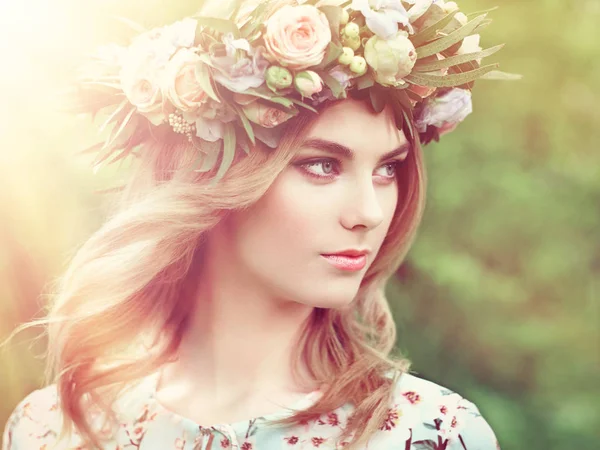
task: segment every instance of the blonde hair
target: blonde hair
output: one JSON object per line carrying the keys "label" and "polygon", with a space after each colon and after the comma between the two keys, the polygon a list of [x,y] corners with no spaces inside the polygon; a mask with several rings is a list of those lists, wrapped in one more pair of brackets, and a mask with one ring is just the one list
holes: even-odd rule
{"label": "blonde hair", "polygon": [[[48,341],[46,383],[56,383],[64,420],[62,438],[75,428],[89,445],[101,447],[99,439],[86,419],[87,403],[98,406],[108,414],[123,388],[130,382],[142,379],[175,357],[192,304],[197,281],[193,274],[202,262],[202,242],[207,233],[230,211],[250,206],[260,198],[290,161],[296,149],[317,116],[302,113],[290,122],[276,151],[257,144],[249,154],[236,158],[224,178],[217,183],[210,183],[210,174],[191,171],[189,165],[197,151],[183,139],[176,141],[159,128],[154,136],[144,136],[140,159],[106,223],[79,248],[65,273],[54,284],[47,316],[19,328],[43,324],[47,327]],[[396,341],[396,328],[384,292],[385,283],[402,262],[414,238],[423,212],[426,182],[421,147],[417,138],[408,157],[399,167],[397,210],[381,249],[365,276],[351,308],[338,310],[316,308],[299,335],[296,360],[305,362],[313,379],[325,387],[322,397],[310,408],[278,422],[285,424],[298,423],[330,412],[349,401],[356,406],[339,440],[353,438],[348,450],[365,442],[386,420],[396,378],[386,376],[391,369],[399,376],[409,370],[409,360],[390,356]]]}

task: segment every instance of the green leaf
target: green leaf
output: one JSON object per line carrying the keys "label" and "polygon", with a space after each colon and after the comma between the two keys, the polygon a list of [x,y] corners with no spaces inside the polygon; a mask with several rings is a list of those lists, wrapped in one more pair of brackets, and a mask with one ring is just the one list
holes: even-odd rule
{"label": "green leaf", "polygon": [[235,110],[236,110],[248,137],[252,143],[253,144],[255,144],[255,138],[252,126],[249,120],[246,116],[242,108],[236,105],[234,105]]}
{"label": "green leaf", "polygon": [[[448,71],[449,74],[460,74],[474,70],[479,69],[481,66],[478,61],[469,61],[462,64],[450,67]],[[459,86],[459,87],[467,89],[472,89],[474,86],[474,81],[471,81]]]}
{"label": "green leaf", "polygon": [[234,37],[238,38],[241,37],[240,31],[236,25],[230,20],[220,18],[200,16],[192,16],[197,22],[197,27],[196,34],[201,33],[205,27],[209,28],[215,31],[223,33],[233,33]]}
{"label": "green leaf", "polygon": [[319,7],[319,10],[324,13],[329,23],[331,30],[333,36],[338,36],[342,13],[342,8],[338,7],[340,6],[329,5]]}
{"label": "green leaf", "polygon": [[457,10],[450,13],[437,22],[409,38],[415,47],[417,47],[435,38],[439,30],[441,30],[449,24],[452,20],[454,16],[458,11]]}
{"label": "green leaf", "polygon": [[377,86],[373,86],[369,91],[369,95],[374,112],[380,113],[385,107],[387,100],[384,90]]}
{"label": "green leaf", "polygon": [[256,138],[271,148],[276,148],[278,144],[281,137],[281,126],[276,127],[272,128],[266,128],[259,126],[255,127]]}
{"label": "green leaf", "polygon": [[[218,159],[219,152],[220,148],[212,148],[211,151],[199,151],[199,157],[201,164],[199,168],[194,171],[201,172],[207,172],[213,169]],[[207,143],[203,141],[203,145]],[[209,144],[214,144],[213,142]],[[215,147],[214,145],[211,147]]]}
{"label": "green leaf", "polygon": [[471,16],[475,16],[493,11],[499,9],[499,7],[497,6],[484,10],[475,11],[467,14],[466,13],[467,17]]}
{"label": "green leaf", "polygon": [[324,82],[329,88],[336,99],[344,98],[345,94],[345,90],[339,81],[329,74],[323,73],[321,76]]}
{"label": "green leaf", "polygon": [[270,96],[266,94],[261,93],[254,89],[248,89],[243,93],[250,95],[281,105],[287,108],[291,108],[293,106],[293,102],[289,99],[284,97],[274,96]]}
{"label": "green leaf", "polygon": [[420,74],[414,73],[409,75],[405,79],[410,82],[417,85],[431,87],[452,87],[471,82],[498,67],[500,64],[495,63],[473,70],[457,74],[443,76],[426,74]]}
{"label": "green leaf", "polygon": [[108,148],[115,142],[117,138],[122,132],[130,120],[136,110],[134,106],[128,113],[118,128],[116,127],[116,123],[112,131],[117,130],[112,136],[108,138],[103,146],[103,149]]}
{"label": "green leaf", "polygon": [[495,80],[501,80],[510,81],[519,80],[524,77],[520,74],[515,74],[499,71],[491,71],[480,77],[480,79]]}
{"label": "green leaf", "polygon": [[264,18],[262,16],[266,10],[267,2],[261,2],[253,12],[251,16],[247,22],[243,25],[240,31],[242,37],[247,39],[254,35],[258,27],[265,22]]}
{"label": "green leaf", "polygon": [[317,65],[310,69],[315,70],[323,69],[333,62],[337,61],[338,57],[342,54],[343,50],[341,45],[332,41],[328,45],[326,49],[325,54],[322,61]]}
{"label": "green leaf", "polygon": [[108,124],[114,120],[117,116],[126,106],[129,103],[127,99],[125,99],[119,104],[115,110],[106,120],[100,127],[98,131],[98,133],[102,133]]}
{"label": "green leaf", "polygon": [[265,99],[271,102],[285,107],[286,108],[293,108],[293,102],[289,99],[285,97],[273,96],[275,97],[268,97]]}
{"label": "green leaf", "polygon": [[221,101],[218,96],[213,87],[212,80],[209,68],[205,64],[201,63],[200,64],[196,64],[195,69],[196,78],[200,86],[205,93],[211,98],[215,101],[220,103]]}
{"label": "green leaf", "polygon": [[212,60],[211,61],[211,56],[207,53],[198,53],[198,56],[201,62],[202,62],[206,65],[214,68],[215,66]]}
{"label": "green leaf", "polygon": [[358,90],[363,90],[361,89],[369,88],[373,86],[375,82],[373,78],[369,73],[358,78],[357,83],[356,85]]}
{"label": "green leaf", "polygon": [[481,51],[452,56],[438,61],[424,63],[426,62],[420,63],[418,60],[413,69],[413,71],[422,72],[427,72],[450,67],[467,62],[477,60],[492,55],[504,47],[504,43]]}
{"label": "green leaf", "polygon": [[309,110],[313,112],[318,113],[318,111],[313,107],[305,103],[300,100],[293,98],[289,98],[290,101],[299,106]]}
{"label": "green leaf", "polygon": [[[250,145],[246,134],[239,134],[241,135],[237,135],[237,146],[242,149],[247,156],[250,152]],[[244,133],[242,132],[240,131],[240,133]]]}
{"label": "green leaf", "polygon": [[391,93],[392,98],[394,98],[400,104],[401,104],[404,109],[408,110],[412,110],[412,105],[410,101],[410,99],[406,91],[404,90],[393,90]]}
{"label": "green leaf", "polygon": [[445,50],[471,34],[483,21],[486,16],[485,14],[477,17],[457,30],[448,35],[416,49],[417,53],[419,59],[439,53]]}
{"label": "green leaf", "polygon": [[225,127],[225,130],[223,138],[223,143],[222,158],[220,166],[215,177],[212,181],[215,183],[219,181],[230,167],[235,155],[236,145],[236,138],[234,125],[232,123],[228,123]]}

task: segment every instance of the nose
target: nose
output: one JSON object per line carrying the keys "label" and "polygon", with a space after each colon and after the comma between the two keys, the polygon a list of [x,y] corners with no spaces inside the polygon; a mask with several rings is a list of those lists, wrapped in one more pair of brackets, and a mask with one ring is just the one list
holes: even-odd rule
{"label": "nose", "polygon": [[358,227],[369,229],[375,228],[384,221],[383,212],[376,190],[370,177],[369,179],[353,185],[353,189],[349,189],[346,203],[341,218],[341,222],[344,227],[350,230],[354,229]]}

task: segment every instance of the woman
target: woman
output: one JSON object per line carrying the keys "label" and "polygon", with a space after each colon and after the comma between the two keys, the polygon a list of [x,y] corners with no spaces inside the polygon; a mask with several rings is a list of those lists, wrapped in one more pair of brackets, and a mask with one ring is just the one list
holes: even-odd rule
{"label": "woman", "polygon": [[96,162],[136,155],[139,161],[110,220],[81,247],[58,284],[48,318],[37,322],[49,326],[48,386],[31,393],[15,409],[5,428],[3,450],[65,448],[138,449],[278,449],[282,448],[373,449],[499,449],[495,435],[474,404],[448,389],[408,373],[409,361],[390,355],[395,342],[395,326],[383,291],[386,282],[404,258],[414,238],[423,211],[426,184],[421,145],[451,130],[471,112],[470,89],[474,81],[496,66],[480,66],[480,60],[500,47],[480,51],[477,32],[486,24],[483,15],[468,22],[453,1],[369,1],[355,0],[349,5],[279,2],[247,3],[221,18],[195,17],[138,35],[129,47],[105,46],[83,71],[76,106],[85,113],[112,106],[107,122],[115,125]]}

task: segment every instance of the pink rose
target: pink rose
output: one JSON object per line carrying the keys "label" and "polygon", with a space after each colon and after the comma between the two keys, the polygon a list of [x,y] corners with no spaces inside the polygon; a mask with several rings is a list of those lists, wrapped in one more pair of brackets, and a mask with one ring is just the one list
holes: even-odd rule
{"label": "pink rose", "polygon": [[289,119],[292,115],[273,107],[268,106],[258,102],[253,102],[243,107],[243,111],[248,119],[266,128],[272,128],[277,126]]}
{"label": "pink rose", "polygon": [[196,72],[197,67],[203,64],[197,54],[191,50],[186,48],[180,48],[167,64],[163,76],[162,92],[165,98],[169,100],[176,108],[184,112],[190,112],[198,109],[207,99],[207,95],[201,87]]}
{"label": "pink rose", "polygon": [[314,6],[310,5],[291,6],[285,5],[272,14],[267,21],[264,40],[267,51],[280,65],[296,70],[301,70],[318,64],[322,61],[327,47],[331,40],[331,30],[326,16]]}

